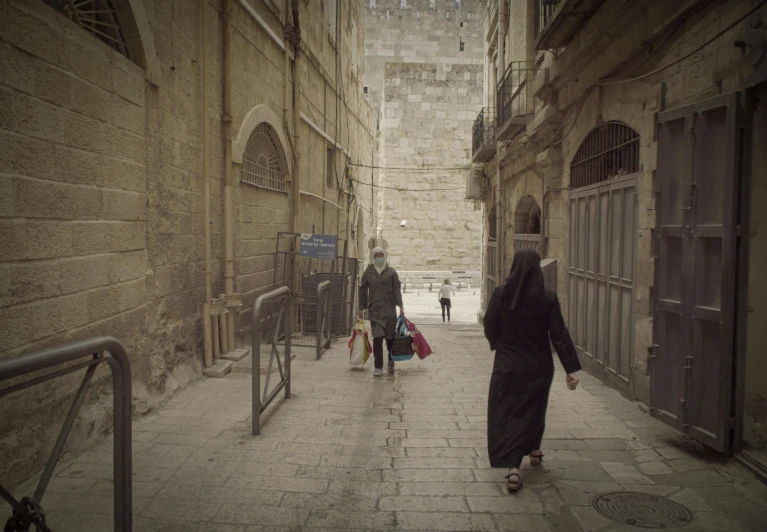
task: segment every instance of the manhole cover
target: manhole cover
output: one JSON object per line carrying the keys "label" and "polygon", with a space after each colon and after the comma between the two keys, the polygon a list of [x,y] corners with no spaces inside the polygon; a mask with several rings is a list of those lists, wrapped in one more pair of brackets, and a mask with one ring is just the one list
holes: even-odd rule
{"label": "manhole cover", "polygon": [[683,527],[692,521],[693,515],[691,511],[683,505],[660,496],[637,492],[612,492],[598,495],[593,502],[594,508],[605,517],[617,522],[647,529],[661,529]]}

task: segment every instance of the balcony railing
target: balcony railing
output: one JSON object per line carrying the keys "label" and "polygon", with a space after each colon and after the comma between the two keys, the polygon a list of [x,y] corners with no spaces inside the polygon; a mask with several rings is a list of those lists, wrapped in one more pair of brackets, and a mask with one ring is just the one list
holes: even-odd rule
{"label": "balcony railing", "polygon": [[534,8],[536,39],[536,50],[554,49],[567,46],[580,30],[606,0],[534,0]]}
{"label": "balcony railing", "polygon": [[536,38],[538,38],[543,32],[546,27],[553,17],[558,5],[560,4],[561,0],[535,0],[535,4]]}
{"label": "balcony railing", "polygon": [[507,140],[515,136],[532,118],[534,114],[534,100],[532,94],[532,80],[535,71],[534,62],[522,61],[510,63],[497,87],[497,140]]}
{"label": "balcony railing", "polygon": [[539,234],[514,234],[514,251],[515,255],[519,251],[525,249],[532,249],[541,255],[541,250],[542,236]]}
{"label": "balcony railing", "polygon": [[480,112],[474,123],[472,134],[472,162],[486,162],[492,159],[495,153],[495,130],[496,126],[495,119],[495,108],[484,107]]}

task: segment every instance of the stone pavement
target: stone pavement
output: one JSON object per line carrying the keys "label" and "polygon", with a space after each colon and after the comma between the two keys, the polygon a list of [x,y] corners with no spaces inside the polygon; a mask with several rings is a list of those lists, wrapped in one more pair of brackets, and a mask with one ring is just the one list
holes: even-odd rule
{"label": "stone pavement", "polygon": [[[134,530],[138,532],[216,532],[372,530],[589,531],[643,530],[603,518],[590,504],[596,494],[613,491],[631,491],[665,496],[690,508],[695,518],[683,531],[726,531],[765,530],[767,525],[767,488],[733,460],[720,458],[687,441],[596,380],[584,374],[578,391],[567,391],[561,368],[555,376],[544,443],[545,461],[539,469],[523,465],[524,487],[516,494],[507,494],[501,482],[506,471],[489,468],[486,446],[486,396],[493,358],[477,325],[423,325],[422,330],[437,352],[426,360],[398,363],[395,376],[372,377],[372,360],[363,371],[350,369],[345,343],[339,342],[317,362],[310,351],[302,348],[293,362],[292,398],[280,400],[266,412],[261,437],[250,436],[250,374],[233,373],[222,379],[205,379],[181,392],[159,410],[134,421]],[[62,463],[43,502],[53,531],[76,532],[111,530],[112,493],[111,442],[104,442],[88,452]]]}

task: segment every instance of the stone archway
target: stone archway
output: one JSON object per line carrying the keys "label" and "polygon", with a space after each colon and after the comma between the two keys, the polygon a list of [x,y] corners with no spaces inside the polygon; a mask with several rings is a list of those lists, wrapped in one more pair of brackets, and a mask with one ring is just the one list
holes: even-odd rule
{"label": "stone archway", "polygon": [[232,163],[242,165],[248,141],[254,131],[260,124],[265,123],[269,125],[273,133],[276,137],[284,154],[285,162],[288,171],[288,175],[292,175],[292,155],[286,134],[285,134],[282,121],[276,113],[268,106],[261,104],[252,108],[245,116],[240,127],[237,135],[232,144]]}
{"label": "stone archway", "polygon": [[520,234],[531,235],[529,234],[541,235],[541,210],[535,199],[531,195],[527,195],[520,200],[515,211],[514,218],[514,231],[515,235]]}

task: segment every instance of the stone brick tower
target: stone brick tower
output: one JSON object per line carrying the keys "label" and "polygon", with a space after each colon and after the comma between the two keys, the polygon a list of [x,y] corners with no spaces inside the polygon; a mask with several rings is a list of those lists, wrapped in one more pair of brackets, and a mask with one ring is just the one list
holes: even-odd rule
{"label": "stone brick tower", "polygon": [[479,0],[395,0],[377,1],[365,0],[365,83],[368,96],[381,113],[379,163],[382,168],[378,181],[377,228],[388,243],[392,265],[403,271],[479,271],[480,267],[482,218],[472,201],[464,199],[465,178],[470,166],[472,124],[482,107],[484,67],[483,30],[484,2]]}

